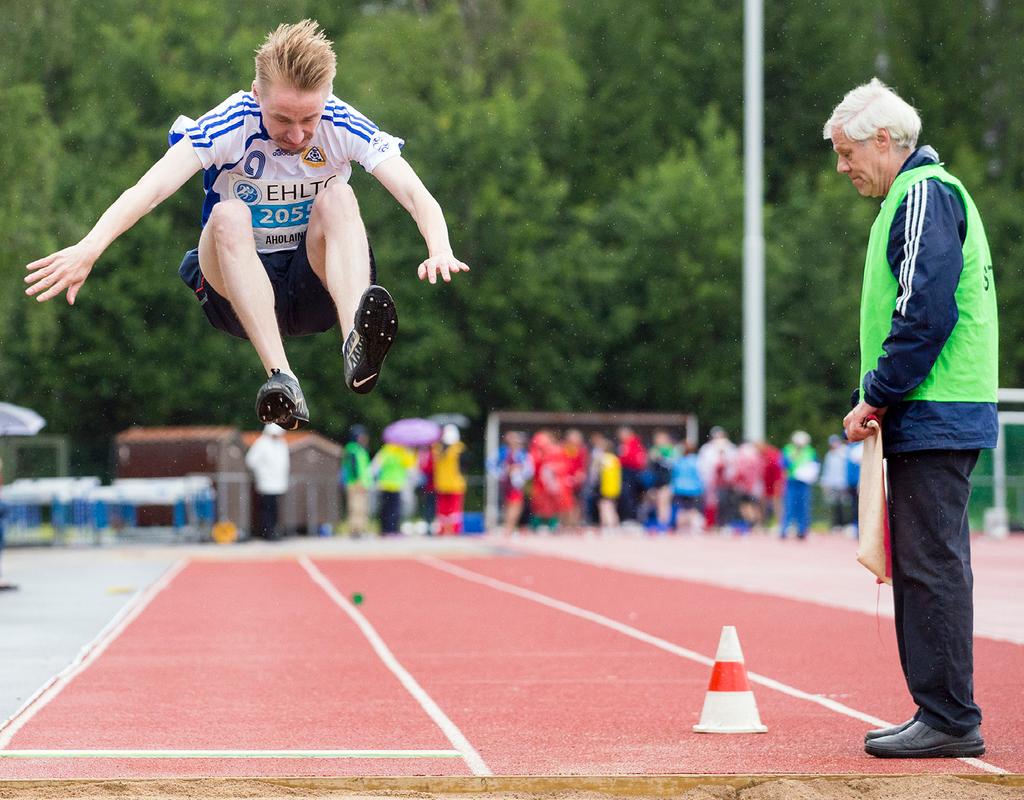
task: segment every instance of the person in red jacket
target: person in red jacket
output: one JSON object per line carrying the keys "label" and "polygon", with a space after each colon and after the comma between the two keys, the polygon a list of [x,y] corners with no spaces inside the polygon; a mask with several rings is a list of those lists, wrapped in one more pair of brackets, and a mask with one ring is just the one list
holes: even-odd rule
{"label": "person in red jacket", "polygon": [[767,528],[778,518],[780,501],[783,487],[783,472],[781,450],[765,442],[761,442],[758,446],[762,457],[764,493],[762,497],[763,509],[763,523]]}
{"label": "person in red jacket", "polygon": [[637,506],[641,487],[640,475],[647,465],[647,453],[642,442],[633,429],[627,426],[621,426],[617,433],[619,444],[618,451],[622,472],[622,491],[620,497],[619,507],[620,517],[623,521],[636,519]]}
{"label": "person in red jacket", "polygon": [[535,469],[530,501],[531,505],[531,528],[546,526],[553,530],[557,527],[560,516],[565,512],[565,483],[566,465],[560,445],[553,433],[543,430],[537,432],[531,440],[530,453]]}

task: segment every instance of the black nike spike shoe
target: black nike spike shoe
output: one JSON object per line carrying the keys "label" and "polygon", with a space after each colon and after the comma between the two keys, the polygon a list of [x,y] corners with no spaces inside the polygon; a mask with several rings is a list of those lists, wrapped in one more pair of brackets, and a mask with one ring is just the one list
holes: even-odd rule
{"label": "black nike spike shoe", "polygon": [[385,356],[393,343],[398,329],[398,317],[394,302],[387,290],[380,286],[372,285],[363,292],[354,321],[354,326],[343,347],[345,377],[346,385],[354,392],[363,394],[371,392],[378,379]]}
{"label": "black nike spike shoe", "polygon": [[271,375],[258,392],[256,404],[256,412],[261,424],[275,423],[286,430],[295,430],[309,422],[309,415],[306,403],[298,382],[295,378],[274,368]]}

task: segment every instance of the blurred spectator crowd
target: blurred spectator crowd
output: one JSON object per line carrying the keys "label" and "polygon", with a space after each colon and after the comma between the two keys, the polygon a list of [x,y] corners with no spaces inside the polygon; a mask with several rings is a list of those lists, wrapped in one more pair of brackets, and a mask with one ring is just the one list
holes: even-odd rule
{"label": "blurred spectator crowd", "polygon": [[578,430],[540,430],[531,435],[507,430],[496,459],[487,467],[499,480],[504,532],[512,533],[524,530],[609,530],[622,526],[641,527],[651,532],[774,532],[784,538],[792,534],[803,540],[809,533],[815,499],[824,504],[833,530],[856,535],[856,510],[861,448],[832,435],[822,459],[805,431],[796,431],[781,449],[764,442],[732,442],[724,428],[713,427],[706,442],[698,448],[691,442],[677,440],[669,430],[655,430],[647,443],[631,428],[626,425],[617,429],[614,439],[598,431],[586,437]]}
{"label": "blurred spectator crowd", "polygon": [[[602,431],[540,429],[531,433],[505,430],[500,449],[485,467],[499,485],[500,527],[507,534],[529,531],[597,532],[630,527],[656,533],[765,532],[805,539],[813,518],[827,516],[832,529],[855,537],[861,448],[833,435],[820,456],[806,431],[796,431],[781,449],[766,442],[733,442],[723,427],[713,427],[702,446],[675,437],[669,429],[654,429],[646,441],[630,426],[620,426],[612,436]],[[465,510],[467,449],[457,425],[443,425],[438,442],[416,446],[387,442],[371,453],[369,432],[362,424],[350,427],[342,455],[339,480],[344,505],[342,532],[352,536],[414,534],[449,535],[482,531],[482,514]]]}
{"label": "blurred spectator crowd", "polygon": [[[369,535],[483,533],[481,475],[467,475],[467,448],[458,425],[416,418],[396,421],[381,431],[382,445],[371,453],[369,432],[363,425],[351,425],[343,448],[325,439],[291,441],[277,425],[268,425],[245,451],[244,466],[251,475],[255,514],[243,513],[251,485],[234,464],[241,439],[231,429],[157,429],[125,432],[119,448],[119,466],[129,464],[149,477],[120,477],[109,487],[100,487],[98,478],[21,480],[4,489],[4,498],[12,501],[7,521],[19,531],[84,531],[98,541],[105,530],[136,531],[141,526],[167,526],[175,537],[187,528],[220,541],[235,541],[239,527],[252,538],[278,539],[287,533]],[[781,449],[764,442],[733,443],[724,429],[714,426],[702,446],[675,436],[671,429],[639,425],[643,438],[633,427],[569,429],[505,430],[498,452],[488,458],[488,522],[510,534],[523,531],[595,532],[634,528],[656,533],[767,532],[804,539],[813,519],[828,519],[832,529],[855,536],[861,448],[832,435],[820,456],[806,432],[796,431]],[[176,464],[193,451],[208,454],[203,462],[191,461],[184,477],[160,477],[145,469],[164,469],[169,458]],[[0,515],[0,551],[5,531]]]}

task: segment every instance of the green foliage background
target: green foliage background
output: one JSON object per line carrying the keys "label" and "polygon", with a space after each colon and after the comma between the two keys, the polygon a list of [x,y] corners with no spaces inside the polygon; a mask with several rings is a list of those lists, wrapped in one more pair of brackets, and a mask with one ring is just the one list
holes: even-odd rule
{"label": "green foliage background", "polygon": [[[62,300],[40,305],[22,296],[24,264],[82,236],[102,211],[164,151],[167,129],[178,113],[196,117],[251,80],[253,50],[276,23],[314,16],[336,42],[340,68],[334,92],[408,143],[404,153],[445,208],[457,252],[474,270],[445,288],[420,284],[413,271],[425,252],[414,223],[378,184],[360,171],[353,177],[384,281],[402,309],[402,334],[380,388],[367,398],[344,390],[337,334],[295,340],[289,347],[319,428],[336,437],[357,419],[377,429],[396,417],[458,410],[481,422],[490,408],[688,410],[737,432],[741,426],[742,86],[742,3],[645,0],[422,0],[240,3],[223,0],[0,0],[7,35],[0,53],[0,359],[5,399],[33,407],[76,443],[76,467],[103,471],[110,437],[127,426],[192,423],[255,426],[251,404],[262,373],[250,346],[212,331],[175,273],[180,256],[196,242],[202,191],[198,178],[115,243],[98,264],[73,309]],[[1021,51],[1024,5],[998,0],[887,3],[876,0],[782,1],[766,4],[767,360],[769,434],[776,441],[801,426],[820,439],[837,428],[856,382],[856,320],[863,249],[875,207],[838,176],[821,125],[845,91],[877,74],[923,111],[925,135],[973,192],[985,219],[996,260],[1002,317],[1002,385],[1021,385],[1024,342],[1019,319],[1024,164]]]}

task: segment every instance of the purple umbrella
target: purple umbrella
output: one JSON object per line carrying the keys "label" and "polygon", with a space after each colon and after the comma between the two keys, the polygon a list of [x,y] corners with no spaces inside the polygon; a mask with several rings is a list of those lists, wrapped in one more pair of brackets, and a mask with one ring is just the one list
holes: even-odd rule
{"label": "purple umbrella", "polygon": [[402,445],[408,447],[423,447],[438,441],[441,436],[441,426],[430,420],[418,418],[407,418],[392,423],[383,430],[383,440],[387,443]]}

